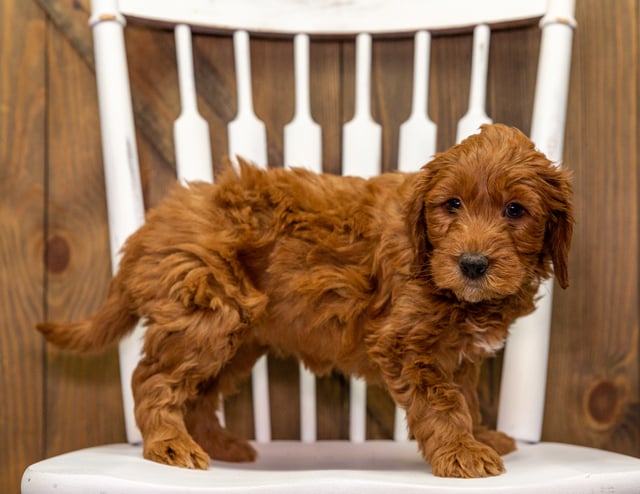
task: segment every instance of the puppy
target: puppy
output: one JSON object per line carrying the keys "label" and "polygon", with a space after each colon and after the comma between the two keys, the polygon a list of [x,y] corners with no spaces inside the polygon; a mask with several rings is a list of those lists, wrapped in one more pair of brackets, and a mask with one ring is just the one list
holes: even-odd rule
{"label": "puppy", "polygon": [[144,457],[161,463],[199,469],[208,469],[209,458],[238,461],[256,458],[250,443],[235,438],[216,421],[217,396],[232,391],[238,380],[248,375],[255,360],[268,350],[299,357],[314,373],[322,374],[334,369],[385,385],[395,401],[406,410],[409,430],[436,476],[477,477],[496,475],[504,470],[500,456],[516,448],[511,437],[482,427],[476,389],[480,360],[502,348],[512,321],[532,310],[540,281],[554,274],[560,286],[567,287],[567,257],[573,225],[570,183],[566,172],[553,166],[520,131],[501,125],[488,125],[414,174],[391,173],[368,179],[320,175],[302,170],[260,170],[245,163],[227,172],[215,185],[195,183],[177,189],[149,215],[145,224],[126,241],[119,270],[112,280],[106,302],[94,316],[77,323],[40,325],[38,329],[55,345],[78,351],[98,350],[126,335],[142,317],[147,325],[143,354],[132,379],[136,419],[144,439]]}

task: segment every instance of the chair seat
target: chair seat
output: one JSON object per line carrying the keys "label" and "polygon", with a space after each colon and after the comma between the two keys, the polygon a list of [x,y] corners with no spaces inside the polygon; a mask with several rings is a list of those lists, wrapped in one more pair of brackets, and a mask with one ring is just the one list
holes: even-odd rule
{"label": "chair seat", "polygon": [[461,492],[484,493],[507,492],[552,494],[556,493],[607,492],[615,479],[616,493],[640,493],[640,459],[590,448],[554,443],[520,444],[517,451],[505,457],[507,472],[501,476],[483,479],[451,479],[433,477],[429,465],[421,459],[414,442],[371,441],[358,444],[341,441],[322,441],[311,444],[289,441],[276,441],[271,443],[255,445],[260,457],[255,463],[243,464],[212,462],[209,471],[197,471],[165,466],[143,459],[140,445],[116,444],[90,448],[65,454],[36,463],[27,469],[22,480],[22,494],[50,492],[73,494],[124,492],[129,493],[153,493],[184,492],[207,493],[236,492],[285,493],[358,492],[374,493]]}

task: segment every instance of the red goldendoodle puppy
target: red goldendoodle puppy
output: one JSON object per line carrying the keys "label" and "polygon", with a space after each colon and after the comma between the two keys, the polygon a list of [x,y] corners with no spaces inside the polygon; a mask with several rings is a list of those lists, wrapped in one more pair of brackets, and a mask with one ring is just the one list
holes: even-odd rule
{"label": "red goldendoodle puppy", "polygon": [[251,445],[232,436],[214,418],[219,394],[232,390],[238,379],[247,376],[254,361],[269,349],[299,357],[316,374],[334,369],[385,385],[396,402],[407,411],[408,426],[435,475],[466,477],[497,475],[504,469],[500,455],[515,449],[511,437],[481,427],[476,388],[480,359],[501,349],[513,320],[534,310],[534,300],[540,281],[554,274],[561,287],[567,286],[567,257],[573,225],[570,183],[566,172],[553,166],[520,131],[501,125],[491,125],[436,158],[416,174],[389,173],[368,180],[280,169],[266,171],[241,163],[238,171],[229,170],[215,185],[197,183],[180,188],[148,215],[147,222],[127,240],[119,270],[111,283],[106,303],[93,317],[81,322],[38,326],[53,344],[78,351],[97,350],[129,333],[139,318],[146,319],[145,349],[132,381],[137,422],[144,438],[144,457],[166,464],[206,470],[210,457],[238,461],[256,457]]}

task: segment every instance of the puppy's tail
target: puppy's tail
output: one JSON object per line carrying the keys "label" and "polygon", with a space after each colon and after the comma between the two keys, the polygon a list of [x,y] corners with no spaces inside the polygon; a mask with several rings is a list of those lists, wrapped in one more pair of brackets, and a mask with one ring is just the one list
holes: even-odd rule
{"label": "puppy's tail", "polygon": [[36,326],[49,342],[60,348],[78,352],[88,352],[97,351],[120,339],[133,329],[139,317],[129,309],[126,303],[127,297],[116,287],[116,283],[112,281],[107,299],[101,308],[92,316],[84,320],[65,323],[43,323]]}

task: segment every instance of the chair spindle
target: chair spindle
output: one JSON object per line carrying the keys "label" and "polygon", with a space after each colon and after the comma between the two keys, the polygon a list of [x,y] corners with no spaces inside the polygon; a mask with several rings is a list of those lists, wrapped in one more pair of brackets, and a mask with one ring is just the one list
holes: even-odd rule
{"label": "chair spindle", "polygon": [[474,27],[470,91],[469,96],[469,106],[466,114],[462,117],[458,123],[456,141],[459,142],[472,134],[479,132],[480,125],[493,122],[488,116],[485,109],[489,55],[490,41],[490,27],[484,23]]}

